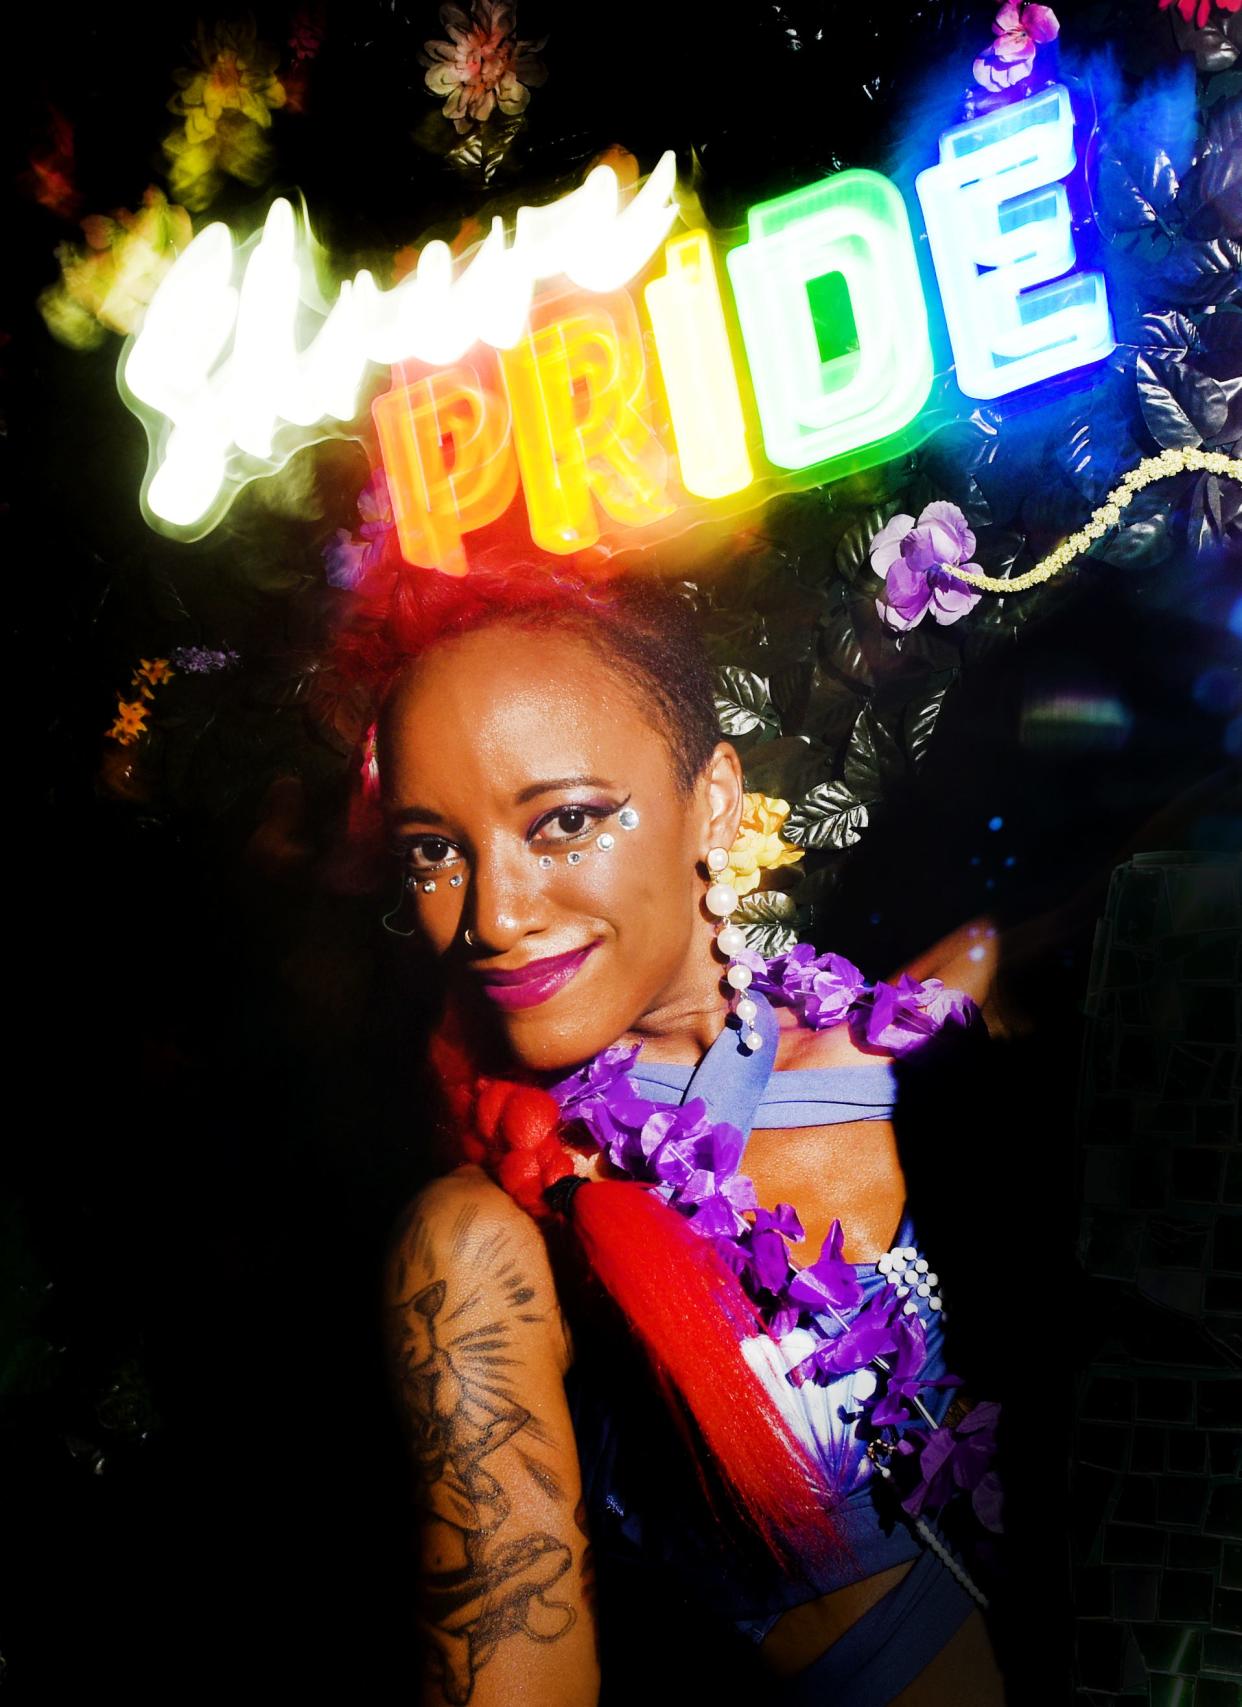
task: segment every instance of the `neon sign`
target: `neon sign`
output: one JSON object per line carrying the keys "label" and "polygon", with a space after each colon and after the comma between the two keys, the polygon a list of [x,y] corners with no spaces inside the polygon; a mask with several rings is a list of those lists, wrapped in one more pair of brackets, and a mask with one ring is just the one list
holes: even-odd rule
{"label": "neon sign", "polygon": [[1074,272],[1075,255],[1064,179],[1075,165],[1073,119],[1067,90],[1053,85],[1031,100],[1004,107],[945,133],[940,142],[940,163],[919,174],[916,187],[924,213],[961,390],[970,397],[990,399],[1108,356],[1114,345],[1102,274]]}
{"label": "neon sign", "polygon": [[[211,531],[245,482],[278,470],[300,447],[347,431],[363,412],[376,367],[391,369],[391,386],[370,404],[403,554],[409,562],[465,574],[475,537],[522,504],[531,541],[553,555],[640,543],[724,507],[742,508],[791,485],[817,484],[896,455],[923,437],[934,366],[928,307],[908,210],[895,184],[874,171],[850,170],[750,209],[745,239],[721,258],[708,230],[680,228],[671,152],[628,198],[607,165],[556,204],[519,210],[511,238],[501,221],[461,266],[443,243],[428,243],[413,275],[386,292],[363,270],[328,303],[315,280],[316,249],[288,203],[277,200],[241,263],[227,227],[208,226],[176,261],[121,360],[121,394],[148,426],[150,457],[142,504],[152,526],[192,539]],[[1064,180],[1076,163],[1069,94],[1058,86],[948,131],[916,186],[961,392],[991,399],[1099,361],[1114,347],[1103,276],[1077,269]]]}

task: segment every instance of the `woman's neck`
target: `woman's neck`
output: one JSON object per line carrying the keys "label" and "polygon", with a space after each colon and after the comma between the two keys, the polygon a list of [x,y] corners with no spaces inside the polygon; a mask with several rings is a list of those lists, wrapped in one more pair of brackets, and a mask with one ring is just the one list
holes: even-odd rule
{"label": "woman's neck", "polygon": [[682,973],[617,1042],[621,1044],[641,1044],[644,1062],[695,1066],[723,1029],[729,1006],[722,990],[723,967],[714,950],[714,933],[701,941],[697,939]]}

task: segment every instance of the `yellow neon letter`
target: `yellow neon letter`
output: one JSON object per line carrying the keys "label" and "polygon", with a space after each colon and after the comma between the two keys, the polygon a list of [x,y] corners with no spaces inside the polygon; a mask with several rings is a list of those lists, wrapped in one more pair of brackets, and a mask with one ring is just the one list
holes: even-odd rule
{"label": "yellow neon letter", "polygon": [[706,231],[696,230],[666,242],[666,274],[647,285],[644,296],[654,330],[679,460],[681,482],[690,493],[709,499],[722,498],[747,488],[754,477],[745,442],[745,426],[710,241]]}
{"label": "yellow neon letter", "polygon": [[499,352],[512,414],[514,440],[533,540],[547,551],[565,555],[596,544],[600,531],[592,497],[612,520],[634,529],[671,515],[674,507],[667,499],[668,459],[648,421],[649,404],[641,333],[633,303],[625,292],[585,298],[571,292],[536,304],[528,334],[514,349]]}
{"label": "yellow neon letter", "polygon": [[472,366],[461,364],[395,387],[375,400],[372,412],[378,433],[401,552],[408,562],[460,576],[468,571],[461,536],[498,519],[513,501],[517,487],[517,468],[509,435],[509,411],[503,393],[485,386]]}

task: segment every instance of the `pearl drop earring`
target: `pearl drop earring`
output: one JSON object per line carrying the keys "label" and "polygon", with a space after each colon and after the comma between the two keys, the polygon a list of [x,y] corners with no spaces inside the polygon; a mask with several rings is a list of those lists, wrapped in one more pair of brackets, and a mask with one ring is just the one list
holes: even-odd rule
{"label": "pearl drop earring", "polygon": [[744,931],[728,921],[740,902],[736,890],[719,876],[728,868],[728,851],[720,846],[707,850],[706,863],[715,879],[706,892],[705,906],[720,922],[715,941],[716,948],[729,962],[725,975],[726,982],[735,993],[734,1011],[742,1027],[744,1047],[754,1051],[761,1047],[763,1039],[754,1025],[758,1012],[756,1002],[746,994],[752,980],[751,970],[735,958],[747,947]]}

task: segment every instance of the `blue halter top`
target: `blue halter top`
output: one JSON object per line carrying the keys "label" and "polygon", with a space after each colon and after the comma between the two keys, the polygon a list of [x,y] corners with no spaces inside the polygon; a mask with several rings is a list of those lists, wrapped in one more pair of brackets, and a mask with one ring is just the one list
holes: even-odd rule
{"label": "blue halter top", "polygon": [[[910,1530],[885,1494],[853,1424],[870,1370],[794,1388],[785,1373],[814,1346],[807,1329],[797,1328],[778,1344],[762,1336],[745,1343],[748,1360],[824,1474],[826,1489],[833,1491],[845,1555],[810,1586],[720,1552],[720,1541],[659,1400],[636,1369],[622,1378],[615,1350],[586,1343],[567,1380],[593,1542],[601,1575],[601,1611],[607,1613],[610,1578],[614,1595],[676,1592],[695,1606],[694,1617],[724,1618],[734,1641],[757,1645],[789,1608],[895,1565],[916,1561],[904,1578],[801,1675],[764,1686],[783,1707],[822,1701],[838,1707],[882,1707],[928,1662],[974,1607],[968,1596]],[[628,1076],[640,1096],[671,1105],[701,1098],[715,1121],[727,1121],[745,1133],[891,1118],[897,1102],[898,1072],[887,1062],[773,1071],[779,1026],[769,1003],[756,993],[761,1049],[746,1050],[736,1030],[724,1029],[696,1068],[637,1061]],[[897,1282],[921,1256],[907,1207],[886,1262],[856,1265],[864,1303]],[[928,1376],[945,1374],[942,1313],[909,1287],[926,1332]],[[952,1394],[938,1390],[929,1406],[939,1421]]]}

